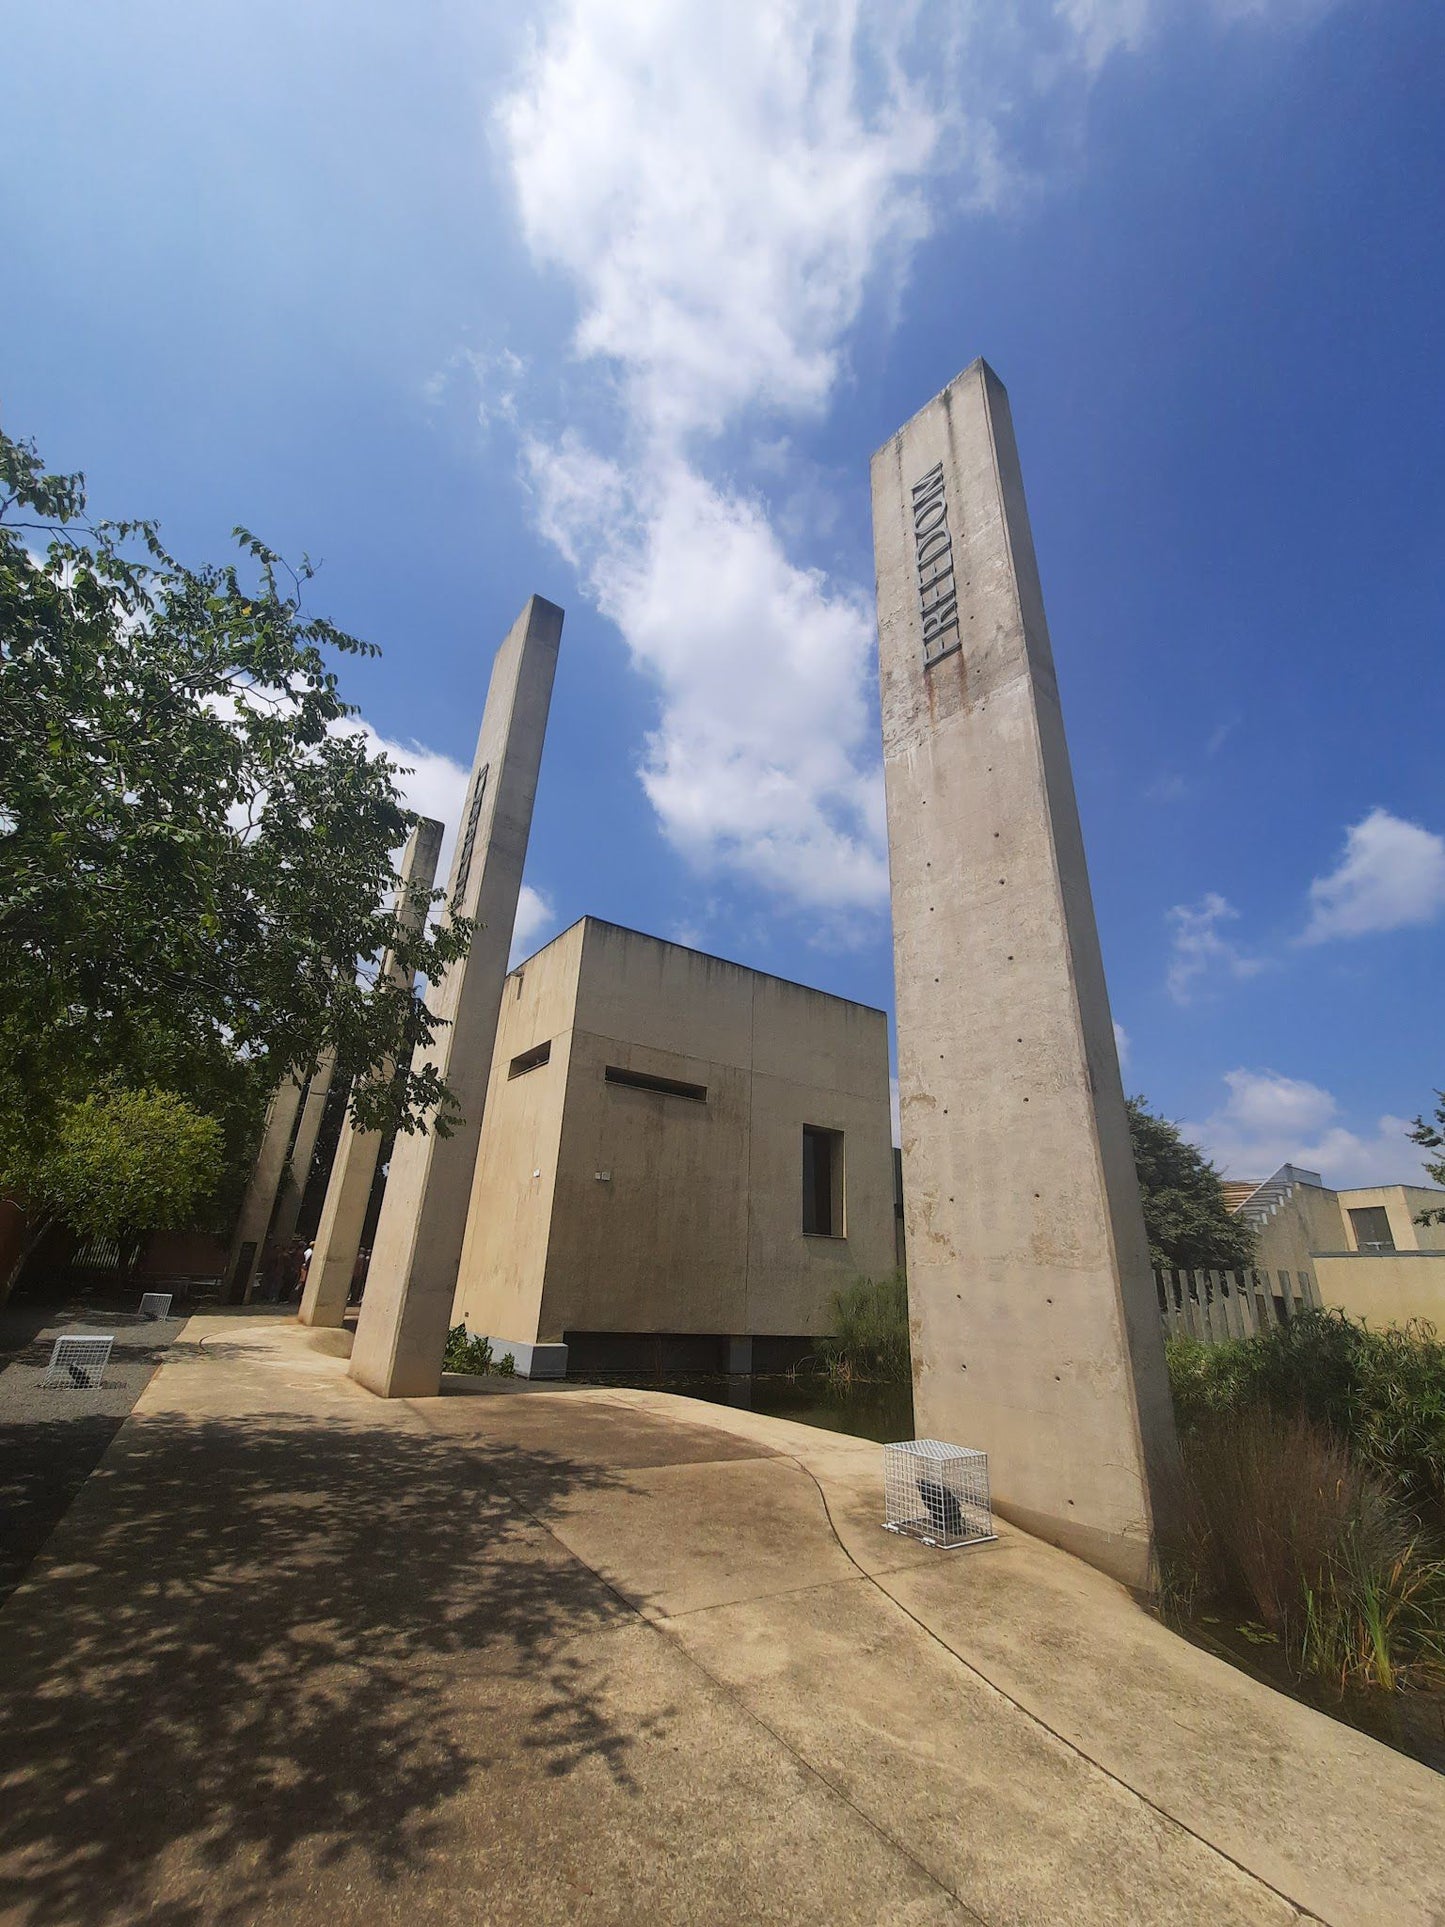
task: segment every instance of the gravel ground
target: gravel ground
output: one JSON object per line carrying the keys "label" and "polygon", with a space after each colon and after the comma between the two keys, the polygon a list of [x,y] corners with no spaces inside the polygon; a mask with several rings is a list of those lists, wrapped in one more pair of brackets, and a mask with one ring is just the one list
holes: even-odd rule
{"label": "gravel ground", "polygon": [[[122,1424],[186,1320],[182,1316],[154,1322],[101,1301],[73,1301],[63,1305],[7,1307],[0,1356],[10,1355],[0,1375],[0,1602],[13,1591]],[[102,1386],[94,1390],[40,1389],[54,1338],[62,1334],[113,1334],[114,1343]]]}

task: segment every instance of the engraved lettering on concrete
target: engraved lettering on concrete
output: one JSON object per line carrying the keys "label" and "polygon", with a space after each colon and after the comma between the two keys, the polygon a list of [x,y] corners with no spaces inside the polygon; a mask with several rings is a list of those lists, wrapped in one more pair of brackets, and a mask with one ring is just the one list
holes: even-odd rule
{"label": "engraved lettering on concrete", "polygon": [[952,536],[947,524],[947,505],[943,467],[941,462],[911,488],[911,498],[920,614],[923,620],[924,659],[926,668],[961,646],[954,579]]}

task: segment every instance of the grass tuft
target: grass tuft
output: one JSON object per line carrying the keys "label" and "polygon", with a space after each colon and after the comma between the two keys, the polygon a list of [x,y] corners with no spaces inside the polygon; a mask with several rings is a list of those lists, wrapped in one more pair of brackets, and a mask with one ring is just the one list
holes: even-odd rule
{"label": "grass tuft", "polygon": [[830,1305],[834,1332],[819,1349],[827,1372],[838,1382],[908,1383],[911,1376],[907,1288],[905,1275],[898,1271],[883,1280],[860,1278],[834,1294]]}

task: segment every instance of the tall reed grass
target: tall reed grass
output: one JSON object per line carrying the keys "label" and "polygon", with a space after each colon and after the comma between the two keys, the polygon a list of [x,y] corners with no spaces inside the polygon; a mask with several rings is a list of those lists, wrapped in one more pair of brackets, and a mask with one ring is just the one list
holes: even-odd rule
{"label": "tall reed grass", "polygon": [[826,1370],[835,1380],[907,1384],[911,1374],[906,1277],[899,1271],[882,1280],[860,1278],[833,1295],[831,1302],[832,1335],[824,1340],[819,1350]]}
{"label": "tall reed grass", "polygon": [[1335,1314],[1310,1313],[1280,1331],[1218,1347],[1172,1340],[1168,1358],[1181,1436],[1183,1483],[1176,1542],[1166,1552],[1168,1592],[1187,1617],[1210,1604],[1254,1615],[1277,1638],[1294,1667],[1346,1687],[1445,1686],[1445,1548],[1438,1531],[1438,1503],[1445,1452],[1445,1352],[1428,1327],[1375,1334]]}

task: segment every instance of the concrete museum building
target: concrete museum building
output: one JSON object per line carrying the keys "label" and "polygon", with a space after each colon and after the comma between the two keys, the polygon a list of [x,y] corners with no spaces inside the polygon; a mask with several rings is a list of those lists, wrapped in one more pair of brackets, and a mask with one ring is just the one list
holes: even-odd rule
{"label": "concrete museum building", "polygon": [[531,1376],[646,1368],[742,1371],[786,1368],[830,1329],[831,1294],[860,1275],[885,1277],[896,1264],[887,1028],[884,1012],[586,916],[509,974],[505,981],[452,1316]]}

